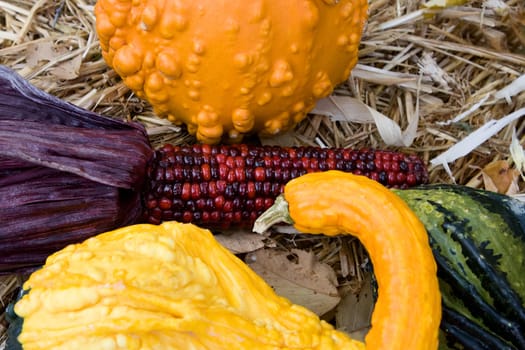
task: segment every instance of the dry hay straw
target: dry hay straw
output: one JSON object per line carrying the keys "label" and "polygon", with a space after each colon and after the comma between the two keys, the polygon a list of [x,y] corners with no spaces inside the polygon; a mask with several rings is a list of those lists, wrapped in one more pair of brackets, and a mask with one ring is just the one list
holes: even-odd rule
{"label": "dry hay straw", "polygon": [[[333,96],[353,96],[393,120],[405,129],[412,117],[419,115],[416,137],[408,147],[398,147],[418,154],[428,161],[440,154],[491,119],[498,119],[525,106],[525,92],[520,92],[506,100],[484,102],[484,98],[507,86],[525,73],[525,12],[523,0],[506,0],[469,1],[458,6],[422,12],[422,2],[411,0],[370,0],[369,20],[363,38],[360,55],[360,64],[346,83],[337,88]],[[193,142],[193,138],[181,129],[155,117],[149,105],[132,95],[102,60],[94,27],[93,0],[0,0],[0,63],[14,69],[41,89],[80,106],[111,116],[140,120],[147,125],[154,145],[170,142],[179,144]],[[312,114],[292,132],[272,142],[291,144],[319,144],[327,146],[388,148],[379,135],[376,125],[337,121],[325,115]],[[439,166],[430,168],[431,182],[455,182],[480,187],[480,169],[494,160],[510,158],[509,149],[512,132],[516,128],[519,140],[524,141],[524,122],[518,119],[469,153],[450,164],[453,179]],[[356,263],[346,266],[340,261],[356,261],[354,257],[344,255],[355,248],[315,238],[311,244],[321,258],[333,264],[340,275],[355,270]],[[1,300],[4,306],[13,293],[15,275],[0,279]],[[466,116],[458,123],[446,124],[442,122],[462,115]],[[5,322],[1,319],[0,333]]]}

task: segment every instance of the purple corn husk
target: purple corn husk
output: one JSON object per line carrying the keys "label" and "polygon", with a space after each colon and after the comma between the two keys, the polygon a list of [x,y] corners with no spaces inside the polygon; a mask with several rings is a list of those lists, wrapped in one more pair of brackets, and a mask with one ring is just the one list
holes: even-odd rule
{"label": "purple corn husk", "polygon": [[85,110],[63,101],[36,88],[10,69],[0,65],[0,274],[31,270],[42,264],[47,256],[71,243],[76,243],[94,235],[140,221],[142,209],[140,195],[148,164],[153,152],[144,128],[140,123],[122,121]]}

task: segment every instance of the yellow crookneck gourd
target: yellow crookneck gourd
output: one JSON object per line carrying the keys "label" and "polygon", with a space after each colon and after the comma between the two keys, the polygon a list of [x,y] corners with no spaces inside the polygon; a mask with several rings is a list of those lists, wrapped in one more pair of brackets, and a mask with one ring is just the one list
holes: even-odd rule
{"label": "yellow crookneck gourd", "polygon": [[239,1],[197,0],[189,1],[167,0],[98,0],[95,7],[96,28],[105,60],[135,93],[149,102],[157,115],[186,126],[201,142],[216,143],[223,138],[229,141],[240,141],[245,134],[256,132],[272,134],[289,129],[305,117],[317,100],[330,94],[335,86],[347,79],[358,58],[358,49],[367,15],[367,0],[263,0]]}
{"label": "yellow crookneck gourd", "polygon": [[169,222],[158,225],[140,224],[105,233],[75,245],[71,245],[49,257],[44,267],[31,275],[23,287],[29,291],[15,306],[15,312],[25,320],[19,339],[25,350],[38,349],[319,349],[429,350],[436,349],[440,315],[440,299],[435,266],[424,227],[401,199],[379,184],[359,176],[330,171],[306,175],[291,181],[286,187],[284,196],[289,205],[289,213],[297,228],[303,232],[334,234],[352,232],[362,241],[370,253],[379,287],[379,295],[372,318],[372,327],[365,344],[351,339],[303,307],[294,304],[280,296],[245,264],[218,243],[210,232],[193,225]]}

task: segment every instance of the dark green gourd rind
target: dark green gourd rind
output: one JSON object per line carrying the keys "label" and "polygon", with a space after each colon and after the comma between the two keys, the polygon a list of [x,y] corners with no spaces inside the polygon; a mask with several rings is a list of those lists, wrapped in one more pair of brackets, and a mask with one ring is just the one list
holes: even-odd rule
{"label": "dark green gourd rind", "polygon": [[[510,349],[525,349],[525,310],[523,301],[525,300],[525,203],[500,194],[454,185],[431,185],[414,189],[396,191],[416,213],[427,228],[437,264],[443,298],[444,315],[441,327],[448,344],[441,344],[444,349],[479,349],[471,338],[479,338],[479,329],[484,330],[487,339],[482,342],[488,344],[495,338],[494,348],[501,348],[503,343]],[[458,314],[461,318],[451,316]]]}

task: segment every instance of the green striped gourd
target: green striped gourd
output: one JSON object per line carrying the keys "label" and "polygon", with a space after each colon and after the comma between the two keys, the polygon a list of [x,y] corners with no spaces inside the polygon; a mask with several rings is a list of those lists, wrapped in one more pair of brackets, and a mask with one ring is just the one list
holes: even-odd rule
{"label": "green striped gourd", "polygon": [[489,349],[508,350],[525,350],[525,203],[504,195],[462,186],[450,185],[430,185],[414,189],[396,191],[417,214],[426,227],[438,266],[438,272],[443,299],[443,317],[441,325],[441,349],[454,349],[477,350]]}

